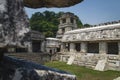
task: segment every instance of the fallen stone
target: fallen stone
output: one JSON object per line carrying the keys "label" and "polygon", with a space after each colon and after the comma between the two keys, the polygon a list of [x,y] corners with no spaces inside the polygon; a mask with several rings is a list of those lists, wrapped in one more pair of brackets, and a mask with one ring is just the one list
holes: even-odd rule
{"label": "fallen stone", "polygon": [[99,60],[95,68],[95,70],[104,71],[106,67],[107,60],[103,59],[104,60]]}
{"label": "fallen stone", "polygon": [[70,65],[74,62],[75,56],[73,55],[72,54],[68,60],[67,64]]}
{"label": "fallen stone", "polygon": [[59,70],[51,68],[48,68],[48,67],[37,64],[23,60],[19,60],[14,58],[9,58],[11,57],[4,56],[3,61],[0,62],[0,80],[76,80],[76,76],[64,71]]}

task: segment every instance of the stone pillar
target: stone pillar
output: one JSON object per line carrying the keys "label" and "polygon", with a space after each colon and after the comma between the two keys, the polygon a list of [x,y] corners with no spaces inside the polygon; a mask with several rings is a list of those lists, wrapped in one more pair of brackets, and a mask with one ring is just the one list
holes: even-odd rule
{"label": "stone pillar", "polygon": [[81,45],[81,51],[79,52],[83,53],[87,53],[87,42],[82,42]]}
{"label": "stone pillar", "polygon": [[41,48],[40,51],[44,52],[45,50],[45,42],[43,40],[41,44],[40,43]]}
{"label": "stone pillar", "polygon": [[60,19],[60,24],[62,24],[62,19]]}
{"label": "stone pillar", "polygon": [[99,53],[102,54],[107,54],[107,49],[108,51],[107,44],[106,42],[100,42],[99,45]]}
{"label": "stone pillar", "polygon": [[76,24],[76,19],[74,19],[74,24]]}
{"label": "stone pillar", "polygon": [[32,47],[31,43],[28,43],[28,52],[31,53],[32,53]]}
{"label": "stone pillar", "polygon": [[60,30],[59,28],[59,32],[60,34],[63,33],[61,28]]}
{"label": "stone pillar", "polygon": [[61,52],[64,52],[65,50],[65,43],[61,43]]}
{"label": "stone pillar", "polygon": [[74,43],[70,43],[70,52],[75,52],[75,44]]}
{"label": "stone pillar", "polygon": [[70,18],[66,18],[66,23],[70,23]]}
{"label": "stone pillar", "polygon": [[118,42],[118,49],[119,49],[118,53],[120,56],[120,42]]}

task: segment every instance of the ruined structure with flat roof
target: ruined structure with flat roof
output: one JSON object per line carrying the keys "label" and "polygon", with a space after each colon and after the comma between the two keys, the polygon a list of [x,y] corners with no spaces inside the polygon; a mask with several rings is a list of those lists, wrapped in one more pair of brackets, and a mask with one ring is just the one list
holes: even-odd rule
{"label": "ruined structure with flat roof", "polygon": [[92,27],[88,28],[78,29],[70,31],[65,32],[65,33],[62,38],[62,40],[61,40],[63,44],[61,48],[62,48],[61,51],[62,55],[60,60],[63,61],[75,64],[82,66],[85,66],[93,69],[102,71],[107,70],[116,70],[120,71],[120,22],[118,21],[114,22],[112,22],[108,24],[97,25],[96,27]]}
{"label": "ruined structure with flat roof", "polygon": [[[49,80],[47,79],[54,80],[76,80],[76,76],[66,72],[54,69],[53,69],[40,65],[30,62],[23,60],[21,60],[4,56],[4,54],[7,48],[13,47],[17,47],[24,48],[28,46],[28,42],[26,45],[25,35],[31,30],[28,29],[29,25],[29,21],[27,16],[24,10],[24,5],[27,6],[34,8],[43,7],[58,7],[56,4],[58,5],[59,4],[59,8],[60,7],[70,6],[78,3],[82,1],[83,0],[70,0],[72,1],[67,0],[56,0],[52,1],[50,0],[50,2],[47,0],[0,0],[0,36],[0,79],[3,80],[27,80],[25,79],[34,80]],[[37,49],[33,48],[35,49],[32,50],[37,51],[41,48],[39,48],[39,44],[36,40],[33,42],[35,47],[37,47]],[[55,3],[58,1],[60,2],[58,3]],[[37,39],[40,37],[36,37]],[[32,37],[33,38],[36,36]],[[52,78],[51,76],[52,74]],[[52,4],[53,3],[55,4]]]}
{"label": "ruined structure with flat roof", "polygon": [[46,52],[51,53],[49,54],[54,54],[58,52],[60,52],[60,46],[61,44],[60,39],[54,38],[46,38],[46,45],[45,49],[46,47]]}

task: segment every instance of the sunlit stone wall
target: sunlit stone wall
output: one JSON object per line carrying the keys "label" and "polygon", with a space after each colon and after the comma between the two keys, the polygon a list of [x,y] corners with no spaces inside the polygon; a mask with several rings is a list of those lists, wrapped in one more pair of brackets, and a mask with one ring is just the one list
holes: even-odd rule
{"label": "sunlit stone wall", "polygon": [[102,26],[88,28],[75,30],[66,32],[63,37],[62,40],[63,42],[76,41],[92,41],[107,40],[120,40],[120,23],[116,23],[118,24],[114,24]]}
{"label": "sunlit stone wall", "polygon": [[0,47],[9,46],[22,46],[20,45],[24,43],[23,39],[25,34],[26,33],[30,30],[28,29],[29,25],[29,21],[27,16],[24,10],[24,8],[23,1],[21,0],[0,0]]}

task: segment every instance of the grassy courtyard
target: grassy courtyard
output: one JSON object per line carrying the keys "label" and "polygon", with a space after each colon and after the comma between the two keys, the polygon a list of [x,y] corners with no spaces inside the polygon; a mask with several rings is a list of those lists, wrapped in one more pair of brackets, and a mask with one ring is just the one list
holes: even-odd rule
{"label": "grassy courtyard", "polygon": [[76,75],[77,76],[77,80],[114,80],[112,79],[116,78],[120,76],[120,71],[104,71],[104,72],[92,70],[84,67],[82,67],[75,65],[66,65],[66,63],[62,62],[55,61],[53,62],[49,62],[44,65],[54,68],[55,68],[69,72]]}

